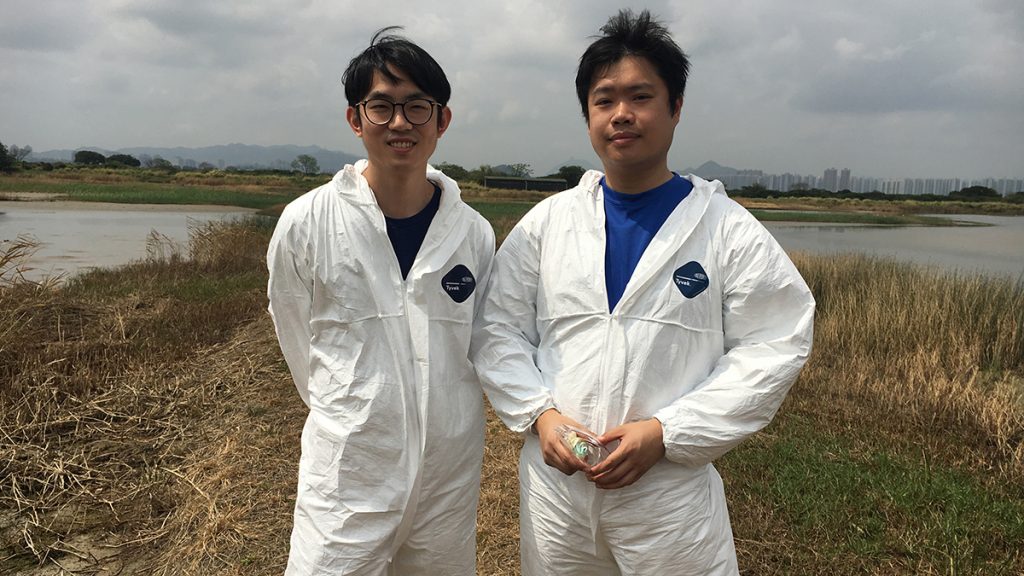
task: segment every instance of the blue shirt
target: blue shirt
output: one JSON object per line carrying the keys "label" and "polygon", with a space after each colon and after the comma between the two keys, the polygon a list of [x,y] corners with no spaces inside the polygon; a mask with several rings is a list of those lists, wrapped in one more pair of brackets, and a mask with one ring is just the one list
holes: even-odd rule
{"label": "blue shirt", "polygon": [[614,309],[621,297],[645,249],[668,217],[680,202],[689,194],[693,187],[689,181],[674,173],[669,181],[653,189],[637,194],[626,194],[615,191],[608,186],[604,178],[600,181],[604,194],[604,205],[606,220],[605,280],[610,312]]}
{"label": "blue shirt", "polygon": [[407,218],[393,218],[385,216],[387,233],[398,260],[403,280],[405,280],[425,237],[433,218],[439,209],[441,190],[435,183],[433,196],[426,206],[419,213]]}

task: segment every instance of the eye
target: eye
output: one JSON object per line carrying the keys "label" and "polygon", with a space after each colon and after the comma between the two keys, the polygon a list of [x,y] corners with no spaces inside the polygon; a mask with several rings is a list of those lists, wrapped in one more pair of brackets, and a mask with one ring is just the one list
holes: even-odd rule
{"label": "eye", "polygon": [[406,103],[405,106],[410,112],[417,113],[423,113],[427,112],[430,108],[430,103],[425,100],[413,100]]}
{"label": "eye", "polygon": [[391,103],[383,100],[373,100],[366,103],[366,108],[373,112],[385,112],[391,109],[392,105]]}

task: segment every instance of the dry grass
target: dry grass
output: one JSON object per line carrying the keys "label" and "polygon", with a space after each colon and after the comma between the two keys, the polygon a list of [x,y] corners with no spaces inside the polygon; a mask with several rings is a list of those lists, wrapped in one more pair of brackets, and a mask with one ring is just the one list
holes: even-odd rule
{"label": "dry grass", "polygon": [[[32,245],[23,243],[0,256],[0,352],[0,572],[7,574],[280,574],[287,554],[300,433],[305,413],[282,362],[265,308],[264,254],[269,228],[241,223],[196,228],[186,254],[152,238],[150,260],[115,271],[91,273],[63,284],[26,282],[15,272]],[[740,481],[762,465],[742,460],[767,454],[800,426],[850,440],[861,453],[904,444],[926,455],[930,466],[963,469],[997,493],[1024,484],[1022,468],[1022,353],[1024,301],[1021,284],[970,278],[951,278],[898,264],[856,257],[833,260],[801,256],[796,260],[818,299],[815,353],[775,425],[722,464],[744,574],[827,573],[938,573],[927,550],[906,558],[895,552],[869,564],[848,548],[835,552],[837,534],[801,531],[791,513]],[[489,414],[478,528],[478,570],[483,575],[518,574],[518,485],[516,469],[520,440]],[[920,527],[915,517],[894,523],[892,539],[911,538]],[[501,237],[512,224],[495,223]]]}
{"label": "dry grass", "polygon": [[485,187],[472,181],[459,182],[459,186],[463,199],[467,201],[478,200],[537,202],[552,195],[552,192],[491,188]]}
{"label": "dry grass", "polygon": [[1006,279],[949,275],[942,272],[869,257],[852,256],[836,259],[805,257],[796,260],[818,302],[814,356],[807,366],[804,382],[824,395],[840,396],[864,409],[893,416],[901,423],[911,422],[922,430],[941,428],[972,432],[970,438],[959,437],[985,453],[972,456],[999,465],[1007,474],[1024,481],[1024,284]]}

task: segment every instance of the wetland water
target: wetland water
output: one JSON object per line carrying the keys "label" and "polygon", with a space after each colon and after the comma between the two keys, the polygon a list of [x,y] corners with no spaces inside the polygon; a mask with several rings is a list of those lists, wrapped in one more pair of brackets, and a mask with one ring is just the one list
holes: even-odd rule
{"label": "wetland water", "polygon": [[[42,244],[28,264],[34,269],[26,276],[37,279],[45,274],[72,274],[93,267],[116,266],[146,257],[147,239],[152,230],[186,247],[189,224],[248,215],[252,210],[228,207],[157,205],[129,205],[63,202],[5,202],[0,203],[0,242],[15,240],[19,235],[29,234]],[[768,222],[766,226],[786,250],[823,254],[846,253],[864,253],[971,274],[979,273],[1019,278],[1024,274],[1024,216],[951,216],[955,219],[990,224],[976,227],[882,227],[855,225]]]}
{"label": "wetland water", "polygon": [[1024,278],[1024,216],[946,215],[950,219],[982,223],[989,226],[933,227],[886,227],[836,224],[772,222],[764,224],[786,251],[801,251],[819,254],[859,253],[900,260],[966,274],[981,274],[1002,276],[1014,279]]}
{"label": "wetland water", "polygon": [[143,259],[147,256],[147,238],[155,232],[180,245],[183,254],[187,254],[188,226],[221,219],[241,217],[251,213],[250,209],[218,206],[136,205],[75,202],[1,201],[0,206],[0,251],[23,234],[39,242],[39,248],[27,263],[30,270],[25,273],[26,277],[37,280],[45,276],[70,275],[95,267],[112,267]]}

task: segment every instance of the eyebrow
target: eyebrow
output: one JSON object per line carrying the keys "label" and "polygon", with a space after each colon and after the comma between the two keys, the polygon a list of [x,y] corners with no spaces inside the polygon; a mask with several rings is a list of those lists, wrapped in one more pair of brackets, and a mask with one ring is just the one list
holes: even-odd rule
{"label": "eyebrow", "polygon": [[[622,93],[623,92],[651,91],[655,88],[655,84],[650,82],[643,82],[639,83],[633,84],[621,88]],[[602,95],[616,92],[621,90],[611,86],[595,87],[591,92],[592,96]]]}
{"label": "eyebrow", "polygon": [[[378,90],[370,93],[363,100],[382,99],[391,101],[395,101],[394,97],[390,94]],[[405,101],[416,99],[431,99],[430,96],[420,91],[419,91],[406,95]]]}

